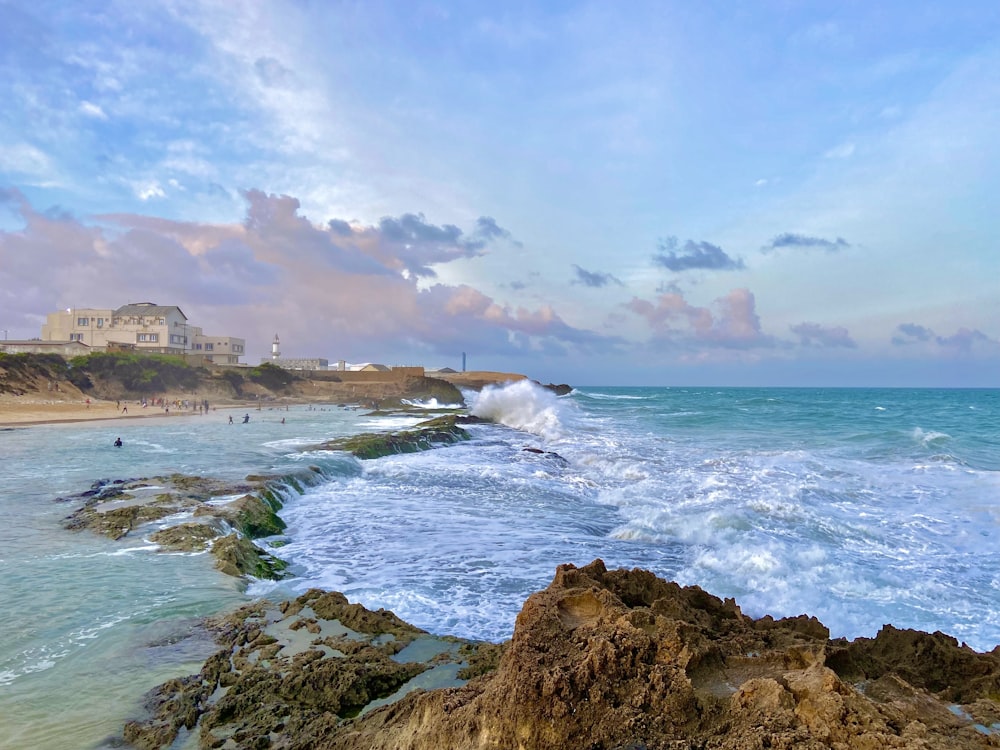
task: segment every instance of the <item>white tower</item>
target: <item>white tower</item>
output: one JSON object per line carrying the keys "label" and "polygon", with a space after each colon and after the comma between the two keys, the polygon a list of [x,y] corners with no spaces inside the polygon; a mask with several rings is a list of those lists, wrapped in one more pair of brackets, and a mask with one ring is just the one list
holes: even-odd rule
{"label": "white tower", "polygon": [[280,356],[279,345],[279,338],[276,332],[272,345],[272,354],[271,356],[272,360],[278,360]]}

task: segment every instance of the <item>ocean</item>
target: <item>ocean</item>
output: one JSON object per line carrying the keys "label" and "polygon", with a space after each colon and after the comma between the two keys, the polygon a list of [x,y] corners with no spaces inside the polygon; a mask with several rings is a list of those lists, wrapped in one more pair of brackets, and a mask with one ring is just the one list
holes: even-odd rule
{"label": "ocean", "polygon": [[[261,596],[286,599],[311,587],[339,590],[370,608],[384,607],[434,633],[497,641],[509,637],[525,597],[548,584],[557,565],[603,559],[609,567],[641,567],[685,585],[697,584],[718,597],[734,597],[748,616],[814,614],[838,637],[873,636],[883,624],[949,634],[983,652],[1000,642],[1000,390],[651,388],[582,387],[563,397],[525,382],[467,395],[471,411],[496,422],[468,427],[472,440],[449,447],[361,462],[347,455],[306,449],[330,437],[413,426],[420,416],[378,417],[332,405],[252,411],[250,424],[227,424],[232,410],[160,419],[35,426],[0,431],[0,748],[112,748],[125,720],[140,713],[143,692],[168,679],[195,672],[214,646],[196,627],[199,619]],[[242,583],[214,571],[209,555],[164,554],[137,533],[118,541],[65,530],[60,523],[77,505],[58,499],[85,490],[97,479],[143,477],[176,472],[239,479],[251,473],[277,473],[302,465],[320,466],[327,480],[301,494],[289,489],[281,516],[289,526],[276,553],[289,562],[295,577],[279,582]]]}

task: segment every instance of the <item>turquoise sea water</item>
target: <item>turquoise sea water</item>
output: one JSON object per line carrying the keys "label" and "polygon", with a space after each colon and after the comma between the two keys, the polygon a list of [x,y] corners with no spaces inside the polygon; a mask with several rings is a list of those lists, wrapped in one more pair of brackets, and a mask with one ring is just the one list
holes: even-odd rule
{"label": "turquoise sea water", "polygon": [[[468,397],[473,410],[500,423],[472,427],[473,440],[449,448],[364,462],[339,454],[304,451],[304,447],[335,435],[411,426],[417,417],[374,418],[334,407],[253,412],[251,424],[228,425],[228,414],[0,430],[0,606],[5,615],[0,646],[0,748],[108,748],[125,719],[140,712],[142,692],[171,677],[192,673],[213,647],[197,634],[196,619],[261,595],[281,598],[315,585],[338,590],[370,607],[385,607],[431,631],[492,640],[508,637],[525,596],[549,583],[557,564],[603,558],[609,566],[645,567],[664,577],[736,599],[748,615],[814,613],[838,636],[872,636],[883,623],[949,633],[980,651],[1000,644],[1000,390],[581,388],[563,399],[524,383]],[[248,589],[214,571],[207,555],[162,555],[139,534],[117,541],[64,531],[59,521],[77,507],[56,498],[85,490],[93,480],[181,472],[235,478],[305,464],[321,465],[330,481],[286,498],[287,544],[279,549],[297,577],[280,583],[253,582]],[[126,444],[120,451],[109,447],[118,434]]]}

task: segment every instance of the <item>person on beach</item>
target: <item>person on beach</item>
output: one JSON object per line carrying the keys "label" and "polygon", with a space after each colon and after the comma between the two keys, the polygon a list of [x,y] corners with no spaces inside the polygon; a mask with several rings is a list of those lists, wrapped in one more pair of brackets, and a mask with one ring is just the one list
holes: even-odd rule
{"label": "person on beach", "polygon": [[249,422],[250,421],[250,417],[248,413],[244,415],[243,422],[245,424]]}
{"label": "person on beach", "polygon": [[232,415],[229,415],[228,423],[231,424],[235,423],[234,422]]}
{"label": "person on beach", "polygon": [[117,437],[115,441],[114,442],[114,446],[117,447],[122,447],[123,443],[120,437]]}
{"label": "person on beach", "polygon": [[122,414],[127,414],[128,412],[127,405],[122,407]]}

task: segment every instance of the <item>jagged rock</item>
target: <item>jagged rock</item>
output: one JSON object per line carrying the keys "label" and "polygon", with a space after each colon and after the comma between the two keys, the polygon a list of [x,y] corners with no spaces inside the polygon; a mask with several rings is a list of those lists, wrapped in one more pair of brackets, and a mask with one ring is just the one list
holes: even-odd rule
{"label": "jagged rock", "polygon": [[542,386],[543,387],[559,396],[567,395],[573,391],[573,387],[567,384],[554,384],[550,383]]}
{"label": "jagged rock", "polygon": [[[457,668],[464,659],[457,655],[462,642],[436,638],[406,623],[387,610],[369,611],[337,593],[311,590],[277,608],[260,601],[211,623],[223,648],[208,660],[199,674],[165,683],[146,696],[147,718],[127,722],[124,737],[140,748],[169,747],[181,728],[198,726],[200,748],[235,747],[311,748],[336,733],[338,727],[376,700],[385,701],[421,674]],[[396,656],[420,638],[429,657],[407,662]],[[475,656],[474,644],[469,644],[469,655]]]}
{"label": "jagged rock", "polygon": [[[730,600],[722,601],[695,587],[682,587],[656,578],[647,571],[607,571],[599,560],[585,567],[561,566],[551,586],[529,598],[518,617],[515,632],[496,670],[461,688],[412,695],[349,726],[318,748],[538,748],[714,748],[725,750],[760,748],[963,748],[996,746],[997,735],[975,730],[972,717],[988,726],[997,708],[994,691],[981,678],[1000,673],[997,654],[979,654],[969,669],[950,672],[940,697],[907,683],[908,691],[895,690],[890,701],[866,695],[826,664],[828,631],[811,617],[751,620]],[[966,720],[949,710],[948,690],[971,679],[977,686]]]}
{"label": "jagged rock", "polygon": [[[489,750],[588,748],[595,750],[681,749],[744,750],[805,748],[959,750],[1000,746],[1000,708],[996,686],[1000,668],[1000,651],[978,654],[947,637],[886,628],[874,639],[830,641],[827,629],[813,617],[751,619],[731,600],[721,600],[696,587],[682,587],[641,570],[607,570],[599,559],[586,567],[560,566],[550,587],[529,597],[518,616],[512,640],[503,645],[459,644],[419,666],[391,659],[421,634],[388,612],[370,613],[337,594],[311,591],[269,615],[263,603],[223,622],[224,650],[208,661],[198,678],[173,682],[154,696],[152,718],[130,724],[129,735],[170,743],[172,727],[191,726],[192,712],[199,713],[201,747],[261,747],[322,750],[463,748]],[[405,692],[415,676],[443,659],[465,662],[456,686]],[[317,634],[309,646],[295,645],[299,633]],[[344,633],[346,620],[360,628]]]}
{"label": "jagged rock", "polygon": [[547,451],[537,448],[531,446],[522,448],[522,451],[536,455],[542,456],[544,458],[554,460],[563,465],[567,465],[568,461],[558,453],[551,451]]}

